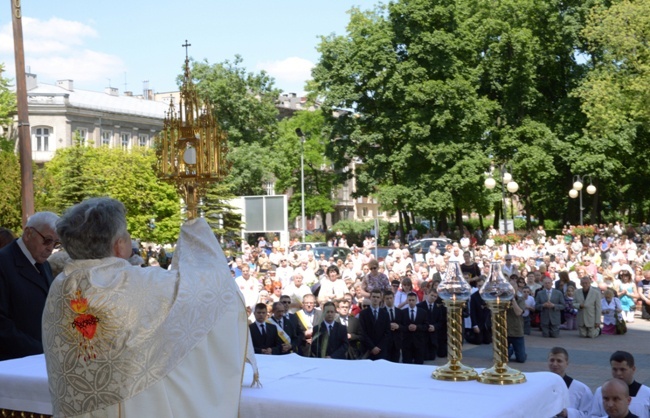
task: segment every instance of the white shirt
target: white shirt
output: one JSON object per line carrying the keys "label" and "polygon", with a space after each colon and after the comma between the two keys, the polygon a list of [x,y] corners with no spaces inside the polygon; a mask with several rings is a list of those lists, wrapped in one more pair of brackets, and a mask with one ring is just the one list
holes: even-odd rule
{"label": "white shirt", "polygon": [[593,401],[593,395],[590,388],[580,381],[574,379],[569,387],[569,406],[567,409],[567,418],[587,418]]}

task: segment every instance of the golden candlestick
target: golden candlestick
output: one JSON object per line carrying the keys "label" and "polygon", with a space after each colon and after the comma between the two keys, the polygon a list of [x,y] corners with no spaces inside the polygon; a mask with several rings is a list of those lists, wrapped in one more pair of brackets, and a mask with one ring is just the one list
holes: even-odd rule
{"label": "golden candlestick", "polygon": [[472,368],[461,364],[462,357],[463,331],[463,326],[462,309],[465,304],[464,300],[447,299],[443,301],[447,309],[448,360],[445,365],[437,368],[432,374],[432,378],[439,380],[452,381],[463,381],[476,380],[478,376],[476,371]]}
{"label": "golden candlestick", "polygon": [[462,364],[463,324],[462,309],[467,300],[470,296],[471,288],[464,278],[458,262],[449,262],[445,275],[438,287],[438,293],[447,308],[448,359],[448,363],[435,369],[431,377],[438,380],[455,381],[465,381],[477,379],[477,374],[475,370]]}
{"label": "golden candlestick", "polygon": [[492,324],[493,353],[494,363],[493,367],[484,370],[479,376],[478,381],[482,383],[502,385],[524,383],[526,379],[523,373],[508,366],[508,349],[506,312],[510,305],[511,301],[514,297],[515,291],[513,287],[504,277],[502,271],[501,263],[497,261],[491,264],[491,269],[489,277],[480,290],[481,296],[491,310]]}
{"label": "golden candlestick", "polygon": [[504,301],[496,300],[494,301],[486,301],[492,312],[493,351],[494,365],[479,374],[478,381],[482,383],[503,385],[510,384],[526,383],[525,375],[521,372],[508,366],[508,351],[507,330],[506,313],[511,301]]}
{"label": "golden candlestick", "polygon": [[[225,159],[227,148],[226,135],[219,128],[210,103],[200,99],[191,78],[188,55],[186,51],[184,78],[180,91],[180,99],[177,111],[172,99],[165,117],[163,129],[156,140],[156,151],[158,159],[158,172],[162,180],[174,184],[184,200],[188,219],[198,218],[198,203],[211,183],[221,180],[226,176],[228,167]],[[186,41],[185,47],[190,46]]]}

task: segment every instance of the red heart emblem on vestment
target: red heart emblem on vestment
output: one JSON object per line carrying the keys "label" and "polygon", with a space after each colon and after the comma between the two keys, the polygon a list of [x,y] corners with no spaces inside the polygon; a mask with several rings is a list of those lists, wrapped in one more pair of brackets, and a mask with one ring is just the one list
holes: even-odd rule
{"label": "red heart emblem on vestment", "polygon": [[94,315],[86,314],[82,314],[77,316],[73,323],[73,324],[77,329],[85,338],[89,340],[94,337],[99,320]]}

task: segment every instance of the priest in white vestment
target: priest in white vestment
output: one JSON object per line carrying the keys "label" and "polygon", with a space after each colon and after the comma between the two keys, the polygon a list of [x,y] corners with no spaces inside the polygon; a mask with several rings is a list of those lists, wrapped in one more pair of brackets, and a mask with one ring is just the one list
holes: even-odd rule
{"label": "priest in white vestment", "polygon": [[70,208],[57,223],[57,231],[72,260],[52,284],[43,316],[43,340],[54,417],[234,417],[238,415],[245,359],[255,363],[249,336],[244,302],[227,266],[227,262],[211,230],[203,219],[192,220],[183,225],[170,270],[131,266],[126,260],[131,254],[131,239],[127,230],[124,205],[114,199],[94,197]]}

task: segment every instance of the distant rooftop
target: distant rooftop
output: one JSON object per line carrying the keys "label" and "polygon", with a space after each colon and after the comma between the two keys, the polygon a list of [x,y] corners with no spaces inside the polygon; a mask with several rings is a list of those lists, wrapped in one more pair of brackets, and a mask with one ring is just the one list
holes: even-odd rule
{"label": "distant rooftop", "polygon": [[73,80],[59,80],[56,85],[37,82],[36,75],[28,74],[27,86],[29,99],[29,103],[56,103],[64,104],[64,100],[45,101],[36,99],[40,97],[59,97],[67,100],[67,104],[72,107],[124,114],[128,114],[159,119],[163,119],[169,104],[126,95],[119,96],[116,88],[107,88],[105,92],[97,92],[73,88]]}

